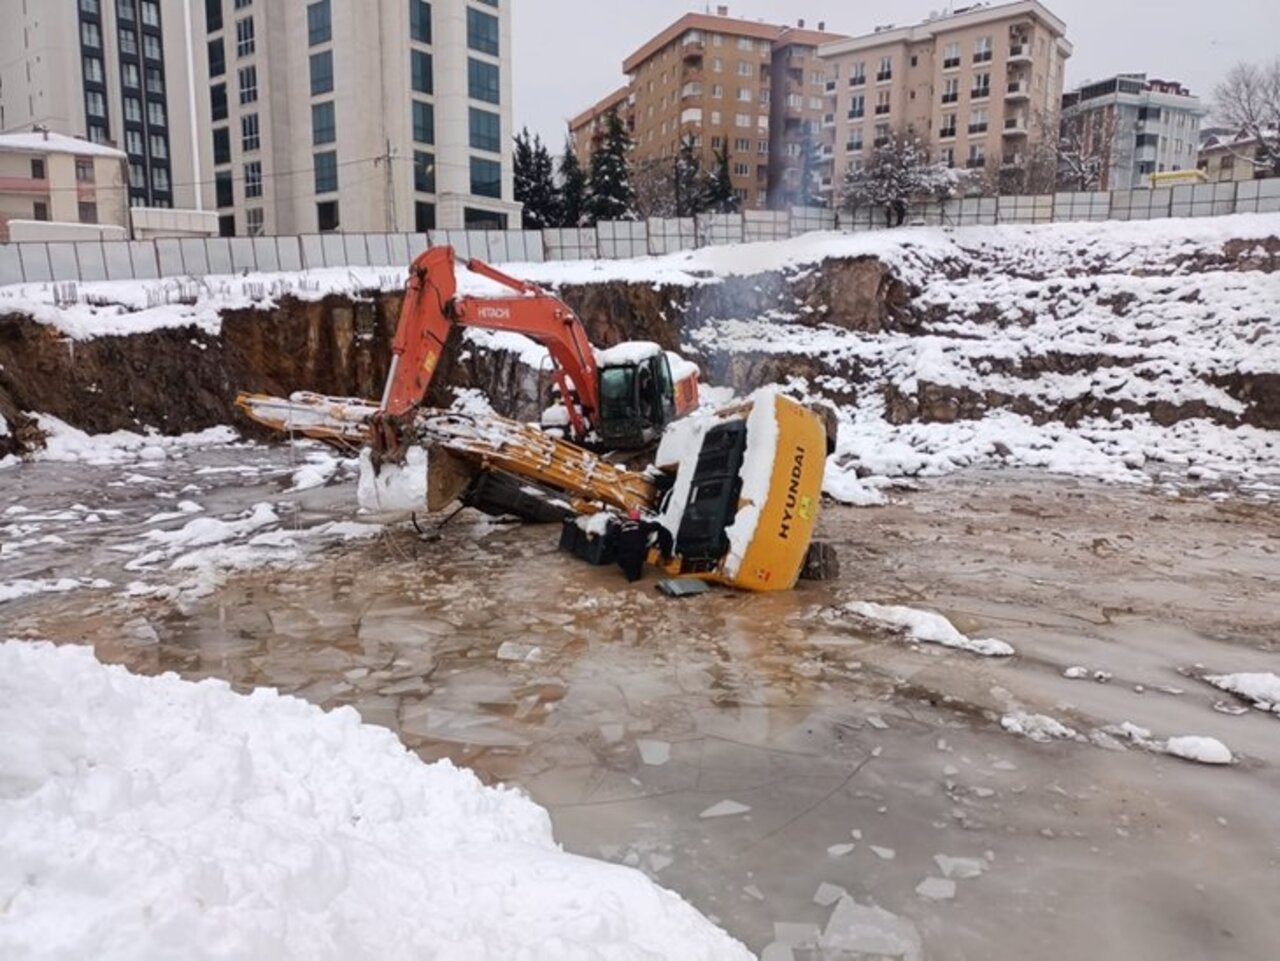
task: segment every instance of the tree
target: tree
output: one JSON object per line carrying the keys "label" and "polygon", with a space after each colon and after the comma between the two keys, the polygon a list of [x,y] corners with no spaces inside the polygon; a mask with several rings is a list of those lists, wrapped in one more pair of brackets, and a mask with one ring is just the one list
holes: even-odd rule
{"label": "tree", "polygon": [[941,200],[955,195],[959,182],[958,174],[944,165],[930,161],[926,147],[921,140],[912,134],[892,133],[884,144],[875,149],[869,162],[864,166],[851,165],[845,176],[842,193],[842,205],[851,212],[867,206],[884,208],[886,227],[903,224],[909,204],[913,200]]}
{"label": "tree", "polygon": [[1247,162],[1267,175],[1280,176],[1280,58],[1266,65],[1241,62],[1232,67],[1225,79],[1215,90],[1215,105],[1219,118],[1227,125],[1238,128],[1242,140],[1249,140],[1256,147],[1252,155],[1239,155]]}
{"label": "tree", "polygon": [[1084,192],[1096,191],[1112,185],[1108,182],[1114,148],[1117,143],[1118,118],[1114,108],[1100,111],[1087,111],[1062,119],[1057,141],[1058,174],[1057,185],[1062,190]]}
{"label": "tree", "polygon": [[703,210],[715,213],[735,213],[739,210],[740,202],[732,184],[730,170],[730,160],[727,146],[713,152],[714,168],[706,179],[702,202]]}
{"label": "tree", "polygon": [[582,224],[586,213],[585,202],[587,182],[586,177],[570,139],[566,139],[565,149],[560,159],[558,168],[559,178],[559,203],[557,213],[557,224],[562,227],[576,228]]}
{"label": "tree", "polygon": [[631,184],[628,157],[631,147],[630,138],[616,110],[609,112],[604,142],[592,154],[586,201],[587,219],[593,224],[600,221],[624,221],[637,219],[635,192]]}
{"label": "tree", "polygon": [[675,161],[672,182],[674,197],[674,212],[676,217],[694,217],[704,209],[705,187],[700,158],[693,136],[687,136],[682,139]]}
{"label": "tree", "polygon": [[515,200],[524,205],[523,226],[527,229],[541,229],[558,225],[560,221],[560,195],[554,177],[554,165],[549,152],[537,136],[531,138],[527,128],[516,135],[513,163]]}
{"label": "tree", "polygon": [[632,165],[631,180],[636,197],[636,212],[642,218],[668,218],[676,215],[675,164],[669,159],[652,158]]}

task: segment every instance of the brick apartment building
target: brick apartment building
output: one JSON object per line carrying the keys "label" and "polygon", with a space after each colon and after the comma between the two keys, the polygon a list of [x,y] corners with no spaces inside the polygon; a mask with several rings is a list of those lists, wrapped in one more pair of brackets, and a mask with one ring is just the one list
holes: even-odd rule
{"label": "brick apartment building", "polygon": [[906,27],[882,27],[870,34],[822,46],[819,54],[826,66],[829,111],[823,123],[833,136],[822,183],[834,199],[838,194],[843,176],[849,165],[863,163],[891,133],[913,133],[926,141],[933,157],[951,165],[992,173],[1019,168],[1040,137],[1056,137],[1066,61],[1073,49],[1065,37],[1065,24],[1036,0],[965,8]]}
{"label": "brick apartment building", "polygon": [[694,13],[683,16],[640,47],[622,64],[629,83],[572,120],[569,127],[580,159],[587,161],[610,109],[619,108],[635,142],[633,161],[638,165],[675,159],[683,138],[692,136],[705,170],[712,167],[716,150],[727,150],[733,187],[745,208],[784,207],[798,186],[805,138],[820,139],[826,81],[816,54],[820,44],[844,38],[822,30],[806,30],[802,20],[795,28],[732,18],[722,5],[715,15]]}

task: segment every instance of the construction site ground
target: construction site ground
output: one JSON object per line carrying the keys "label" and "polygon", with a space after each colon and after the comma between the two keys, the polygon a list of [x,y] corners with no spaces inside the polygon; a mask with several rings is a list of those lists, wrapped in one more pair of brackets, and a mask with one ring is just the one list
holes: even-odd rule
{"label": "construction site ground", "polygon": [[[517,785],[548,809],[566,850],[637,866],[686,898],[765,958],[854,957],[811,949],[842,895],[883,908],[919,933],[925,958],[1258,958],[1272,956],[1280,929],[1280,716],[1249,708],[1199,679],[1204,674],[1273,670],[1280,630],[1280,515],[1273,501],[1101,484],[1022,473],[966,473],[895,492],[889,507],[826,509],[819,532],[839,549],[842,577],[773,596],[718,591],[678,602],[659,595],[654,575],[629,586],[616,568],[591,568],[557,551],[556,529],[500,523],[467,511],[426,538],[404,523],[359,540],[318,542],[290,561],[254,567],[247,533],[241,567],[198,586],[166,560],[129,571],[141,530],[179,528],[183,518],[155,519],[164,504],[190,498],[208,518],[230,518],[268,501],[280,513],[279,538],[351,517],[353,481],[285,494],[297,466],[287,448],[197,449],[154,465],[27,464],[6,473],[0,503],[9,543],[26,540],[6,561],[7,578],[88,580],[83,589],[15,598],[0,607],[5,636],[94,644],[100,658],[138,670],[280,688],[328,708],[350,704],[369,722],[390,727],[425,760],[448,758],[490,782]],[[839,606],[856,600],[942,611],[965,633],[1010,642],[1018,655],[1002,660],[913,643],[846,615]],[[1138,748],[1086,743],[1089,733],[1127,721],[1156,735],[1212,735],[1231,747],[1237,764],[1204,766]],[[1000,719],[1018,711],[1052,716],[1087,738],[1041,743],[1004,731]]]}

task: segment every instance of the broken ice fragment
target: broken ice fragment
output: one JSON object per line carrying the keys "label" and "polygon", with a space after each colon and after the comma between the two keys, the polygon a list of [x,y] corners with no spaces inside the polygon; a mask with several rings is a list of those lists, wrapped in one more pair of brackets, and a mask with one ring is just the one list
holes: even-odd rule
{"label": "broken ice fragment", "polygon": [[918,894],[925,899],[934,901],[954,899],[956,891],[956,883],[952,880],[934,877],[930,876],[923,880],[915,889]]}
{"label": "broken ice fragment", "polygon": [[977,877],[982,874],[986,866],[985,862],[977,858],[955,857],[939,854],[934,856],[934,860],[945,878],[968,879]]}
{"label": "broken ice fragment", "polygon": [[749,897],[757,901],[763,902],[765,898],[759,887],[753,884],[754,885],[748,885],[743,888],[743,892]]}
{"label": "broken ice fragment", "polygon": [[893,860],[896,856],[895,850],[890,848],[876,846],[872,845],[870,849],[876,856],[882,860]]}
{"label": "broken ice fragment", "polygon": [[1079,666],[1068,667],[1063,673],[1063,676],[1068,679],[1086,679],[1089,675],[1089,669]]}
{"label": "broken ice fragment", "polygon": [[731,800],[723,800],[701,812],[699,817],[705,819],[738,815],[747,813],[751,810],[750,806]]}
{"label": "broken ice fragment", "polygon": [[829,907],[848,895],[847,891],[843,887],[826,882],[821,882],[812,900],[817,904],[824,907]]}
{"label": "broken ice fragment", "polygon": [[636,744],[644,764],[652,766],[660,766],[665,764],[670,760],[671,746],[669,742],[644,739],[637,739]]}
{"label": "broken ice fragment", "polygon": [[819,947],[832,954],[838,951],[908,961],[921,961],[923,956],[921,939],[918,930],[911,921],[893,914],[879,907],[860,905],[851,898],[843,898],[837,905],[830,918],[819,942]]}
{"label": "broken ice fragment", "polygon": [[830,846],[827,849],[828,855],[832,857],[842,857],[847,855],[855,849],[856,845],[851,843],[843,843]]}

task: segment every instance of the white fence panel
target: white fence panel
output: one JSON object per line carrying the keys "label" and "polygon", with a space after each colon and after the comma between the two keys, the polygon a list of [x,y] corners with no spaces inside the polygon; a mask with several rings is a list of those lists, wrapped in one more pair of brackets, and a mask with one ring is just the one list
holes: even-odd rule
{"label": "white fence panel", "polygon": [[720,245],[742,243],[745,237],[743,216],[739,214],[712,214],[699,215],[696,219],[699,246]]}
{"label": "white fence panel", "polygon": [[336,233],[327,233],[320,236],[323,262],[326,267],[341,267],[346,266],[346,255],[343,235]]}
{"label": "white fence panel", "polygon": [[388,234],[367,234],[365,237],[368,261],[371,266],[390,266],[388,251]]}
{"label": "white fence panel", "polygon": [[20,284],[24,282],[24,277],[21,256],[18,244],[0,244],[0,286],[14,284]]}
{"label": "white fence panel", "polygon": [[1266,180],[1256,180],[1246,184],[1241,184],[1239,187],[1252,186],[1256,189],[1255,204],[1255,211],[1260,213],[1275,212],[1280,212],[1280,177]]}
{"label": "white fence panel", "polygon": [[246,237],[236,237],[229,240],[232,271],[238,274],[245,272],[254,272],[258,269],[253,246],[252,238]]}
{"label": "white fence panel", "polygon": [[280,271],[299,271],[303,269],[304,261],[303,246],[302,242],[304,238],[298,237],[276,237],[276,244]]}
{"label": "white fence panel", "polygon": [[134,279],[133,266],[128,243],[124,241],[116,241],[102,244],[107,279],[112,280],[130,280]]}
{"label": "white fence panel", "polygon": [[540,263],[545,261],[542,232],[534,230],[510,230],[505,232],[505,237],[509,262],[530,263]]}
{"label": "white fence panel", "polygon": [[280,267],[277,239],[272,237],[254,237],[251,242],[254,264],[259,272],[269,273],[278,272]]}
{"label": "white fence panel", "polygon": [[405,235],[408,243],[408,256],[406,259],[406,266],[427,250],[430,245],[429,236],[426,232],[412,232]]}
{"label": "white fence panel", "polygon": [[46,244],[51,275],[54,281],[72,281],[80,279],[78,260],[74,242]]}
{"label": "white fence panel", "polygon": [[645,222],[648,242],[648,252],[652,255],[661,255],[695,248],[697,241],[697,231],[695,219],[690,217],[683,218],[650,218]]}
{"label": "white fence panel", "polygon": [[108,279],[104,254],[103,243],[96,241],[76,242],[76,253],[79,264],[79,275],[81,280],[87,282],[103,281]]}
{"label": "white fence panel", "polygon": [[790,232],[792,236],[813,231],[830,230],[835,229],[836,221],[835,212],[826,208],[806,207],[794,207],[789,210],[790,222]]}
{"label": "white fence panel", "polygon": [[364,234],[350,233],[341,235],[343,243],[342,253],[343,259],[342,266],[368,266],[369,262],[368,254]]}
{"label": "white fence panel", "polygon": [[161,276],[158,268],[157,255],[157,245],[150,241],[130,241],[127,245],[129,250],[132,275],[133,279],[156,279]]}
{"label": "white fence panel", "polygon": [[997,198],[997,218],[999,223],[1020,224],[1031,224],[1045,222],[1052,218],[1052,197],[1022,196],[1004,196]]}
{"label": "white fence panel", "polygon": [[648,254],[648,240],[644,223],[622,221],[618,222],[602,221],[596,227],[600,257],[606,259],[625,259],[644,256]]}
{"label": "white fence panel", "polygon": [[301,265],[299,269],[310,270],[324,267],[324,255],[321,235],[303,235],[299,238],[301,253]]}
{"label": "white fence panel", "polygon": [[787,239],[790,235],[790,218],[785,211],[745,211],[744,216],[744,239],[749,242],[773,241]]}
{"label": "white fence panel", "polygon": [[182,254],[181,241],[177,239],[162,239],[155,242],[161,277],[172,277],[183,276],[187,274]]}
{"label": "white fence panel", "polygon": [[208,238],[205,242],[208,259],[209,273],[216,275],[227,275],[233,273],[230,242],[229,238]]}
{"label": "white fence panel", "polygon": [[1111,195],[1106,193],[1082,192],[1057,193],[1054,198],[1054,220],[1059,221],[1105,221],[1110,217],[1111,207]]}
{"label": "white fence panel", "polygon": [[53,280],[47,246],[41,243],[24,243],[18,245],[24,279],[29,283],[47,282]]}
{"label": "white fence panel", "polygon": [[464,260],[476,256],[480,256],[480,252],[472,250],[470,239],[470,232],[462,230],[440,230],[430,232],[429,242],[411,255],[414,259],[429,246],[453,246],[456,255]]}
{"label": "white fence panel", "polygon": [[553,228],[543,231],[548,260],[581,260],[596,259],[599,255],[599,240],[595,228]]}
{"label": "white fence panel", "polygon": [[388,257],[389,265],[401,267],[407,270],[410,263],[417,255],[418,251],[411,252],[408,235],[402,234],[393,234],[387,236]]}
{"label": "white fence panel", "polygon": [[510,262],[511,258],[507,246],[505,233],[500,231],[469,231],[468,234],[472,249],[480,251],[476,256],[481,260],[496,264]]}
{"label": "white fence panel", "polygon": [[179,241],[185,274],[197,277],[204,276],[210,273],[208,259],[204,239],[183,238]]}

